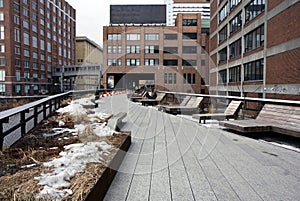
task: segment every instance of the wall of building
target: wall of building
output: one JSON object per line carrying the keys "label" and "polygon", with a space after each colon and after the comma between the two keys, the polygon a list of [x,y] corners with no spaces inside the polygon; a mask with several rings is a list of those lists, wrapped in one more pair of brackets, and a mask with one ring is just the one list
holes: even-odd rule
{"label": "wall of building", "polygon": [[[237,5],[232,6],[230,0],[213,0],[211,3],[211,24],[210,45],[211,49],[210,54],[211,58],[210,69],[210,89],[212,93],[221,94],[235,94],[260,97],[273,98],[277,98],[300,99],[299,59],[300,43],[300,26],[298,22],[300,19],[299,11],[300,7],[300,2],[296,1],[283,1],[279,0],[273,1],[268,0],[264,1],[255,1],[251,0],[237,1]],[[235,74],[234,68],[240,68],[240,75],[237,73],[238,80],[232,81]],[[222,41],[222,33],[227,25],[227,37]],[[234,21],[240,12],[241,14],[241,20]],[[251,7],[256,9],[256,12],[248,12]],[[236,53],[237,48],[240,48],[240,53]],[[233,44],[240,39],[240,43]],[[252,5],[255,2],[260,5]],[[261,2],[267,3],[261,6]],[[223,53],[227,50],[227,55]],[[257,13],[258,9],[262,12]],[[252,6],[248,7],[251,3]]]}
{"label": "wall of building", "polygon": [[[155,84],[157,89],[175,91],[200,93],[201,89],[201,61],[206,53],[201,53],[201,46],[208,46],[208,37],[205,41],[206,36],[201,33],[201,14],[189,14],[183,15],[179,13],[176,26],[112,26],[103,28],[104,54],[104,84],[107,85],[107,75],[118,74],[155,74]],[[197,26],[182,26],[182,19],[197,19]],[[127,46],[140,46],[140,52],[135,54],[125,52],[127,47]],[[194,33],[197,35],[197,39],[191,40],[182,39],[182,33]],[[129,59],[140,59],[140,66],[127,66],[126,61]],[[158,65],[152,66],[145,66],[145,59],[158,59],[159,61]],[[158,46],[158,50],[157,53],[145,53],[145,46]],[[196,47],[196,53],[183,53],[183,46],[192,46]],[[164,47],[173,47],[178,48],[178,53],[171,54],[169,53],[164,53]],[[121,46],[121,52],[112,53],[108,53],[109,46]],[[182,59],[189,60],[195,60],[197,63],[192,66],[182,66]],[[140,40],[127,40],[126,38],[128,34],[140,34]],[[108,34],[121,34],[121,40],[108,40]],[[145,34],[158,34],[157,40],[145,40]],[[184,83],[184,76],[194,76],[194,80],[193,84]],[[164,38],[165,34],[176,34],[178,38],[175,40],[167,40]],[[168,66],[163,63],[167,60],[176,60],[178,61],[177,65]],[[112,60],[114,59],[120,59],[121,65],[117,67],[117,64],[109,65],[108,60]],[[124,87],[132,88],[134,86],[122,85]],[[204,62],[207,67],[209,62]],[[167,80],[165,80],[165,76],[167,76]],[[175,78],[177,83],[174,83]],[[176,73],[176,78],[174,76]]]}
{"label": "wall of building", "polygon": [[[29,95],[38,94],[46,91],[50,92],[53,87],[52,78],[52,67],[62,65],[71,65],[75,63],[75,28],[76,26],[75,11],[66,1],[60,1],[56,3],[50,0],[40,1],[31,1],[16,0],[12,1],[3,1],[3,7],[0,8],[0,13],[4,13],[4,19],[0,22],[1,30],[4,26],[4,31],[3,38],[0,39],[0,44],[5,46],[0,55],[1,61],[5,61],[0,64],[1,75],[5,69],[5,78],[0,78],[0,93],[4,95]],[[28,78],[25,76],[29,74]]]}

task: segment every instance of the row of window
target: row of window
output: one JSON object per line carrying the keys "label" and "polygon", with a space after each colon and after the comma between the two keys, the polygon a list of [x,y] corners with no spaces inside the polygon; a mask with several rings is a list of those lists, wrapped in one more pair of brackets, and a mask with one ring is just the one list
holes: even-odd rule
{"label": "row of window", "polygon": [[[136,45],[132,45],[130,46],[126,46],[126,53],[129,54],[137,54],[141,53],[141,51],[140,46]],[[159,46],[151,45],[146,45],[144,51],[144,53],[150,53],[152,54],[159,53]],[[182,53],[195,54],[197,53],[197,46],[183,46],[182,49]],[[107,46],[107,53],[111,53],[116,54],[116,53],[121,54],[122,52],[122,46]],[[164,47],[163,53],[169,53],[173,54],[178,53],[178,47]],[[202,53],[205,53],[205,48],[204,46],[204,52]]]}
{"label": "row of window", "polygon": [[[18,84],[14,86],[15,90],[14,90],[17,94],[21,94],[21,89],[23,88],[25,94],[29,94],[31,89],[33,89],[34,93],[37,94],[40,88],[41,90],[45,89],[45,86],[40,86],[36,84],[33,85],[33,86],[30,84],[22,85]],[[6,89],[5,91],[5,85],[4,83],[0,83],[0,93],[5,93]],[[48,83],[51,83],[51,78],[48,78]]]}
{"label": "row of window", "polygon": [[[145,60],[144,58],[144,66],[159,66],[159,59],[150,59],[146,58]],[[108,59],[107,61],[107,65],[110,66],[122,66],[122,59]],[[141,66],[140,59],[126,59],[126,66]],[[197,60],[188,60],[182,59],[182,66],[197,66]],[[178,60],[174,60],[170,59],[168,60],[163,60],[163,65],[166,66],[178,66]],[[201,65],[204,66],[206,65],[206,61],[205,60],[201,60]]]}
{"label": "row of window", "polygon": [[[30,79],[30,72],[24,72],[23,76],[22,76],[20,71],[16,71],[15,73],[16,79],[16,81],[22,81],[21,78],[24,78],[24,80],[29,81]],[[0,81],[5,81],[5,78],[6,74],[5,70],[0,70]],[[37,72],[33,72],[35,73],[32,73],[32,78],[35,82],[39,77],[39,74]],[[41,80],[42,79],[46,79],[46,74],[42,73],[40,75]],[[51,78],[52,76],[52,74],[48,74],[48,78]]]}
{"label": "row of window", "polygon": [[[177,82],[177,74],[175,73],[164,73],[164,84],[176,84]],[[183,84],[195,84],[196,82],[196,74],[194,73],[184,73],[183,76]]]}
{"label": "row of window", "polygon": [[[130,41],[135,40],[133,41],[140,40],[141,34],[137,33],[133,33],[129,34],[126,34],[126,40]],[[197,39],[197,33],[183,33],[182,35],[182,39],[186,40],[190,40],[190,39],[194,40]],[[122,39],[121,34],[108,34],[107,37],[108,40],[118,41]],[[159,40],[159,34],[145,34],[144,37],[145,40]],[[164,34],[164,40],[176,40],[178,39],[178,35],[176,34]]]}
{"label": "row of window", "polygon": [[[245,53],[258,48],[264,46],[264,25],[263,25],[245,35],[244,38]],[[241,38],[237,40],[229,45],[229,52],[230,50],[229,59],[231,59],[236,58],[242,54],[242,40]],[[224,48],[218,52],[219,58],[219,64],[228,60],[227,53],[227,47]]]}
{"label": "row of window", "polygon": [[[245,23],[249,22],[265,10],[265,0],[252,0],[250,3],[245,6]],[[230,0],[229,5],[229,7],[227,1],[225,4],[220,10],[218,14],[219,14],[218,17],[219,23],[220,23],[228,16],[229,12],[241,2],[241,0]],[[241,18],[241,12],[240,14],[240,20]]]}
{"label": "row of window", "polygon": [[[258,81],[263,80],[264,70],[264,60],[262,59],[260,59],[255,61],[244,64],[244,81]],[[229,69],[229,79],[227,80],[227,69],[219,71],[219,83],[227,83],[228,80],[229,83],[234,82],[240,82],[241,80],[241,65],[230,68]]]}
{"label": "row of window", "polygon": [[[18,67],[24,66],[22,67],[27,68],[33,67],[31,68],[36,70],[39,69],[43,71],[45,70],[45,64],[41,64],[37,62],[30,62],[29,60],[25,60],[21,61],[21,59],[17,58],[15,60],[15,66]],[[50,63],[47,67],[47,71],[50,72],[51,72],[52,69]],[[1,61],[1,57],[0,59]]]}

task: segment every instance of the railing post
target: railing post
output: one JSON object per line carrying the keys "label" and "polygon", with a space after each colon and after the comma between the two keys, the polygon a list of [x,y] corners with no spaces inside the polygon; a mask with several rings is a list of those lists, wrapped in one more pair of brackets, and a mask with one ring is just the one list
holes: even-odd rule
{"label": "railing post", "polygon": [[21,128],[21,136],[23,137],[26,133],[26,122],[25,111],[21,111],[23,112],[20,112],[20,116]]}
{"label": "railing post", "polygon": [[46,106],[47,108],[45,101],[43,104],[43,119],[45,119],[47,115],[46,112]]}
{"label": "railing post", "polygon": [[35,106],[34,109],[34,127],[36,127],[38,123],[38,106]]}
{"label": "railing post", "polygon": [[4,122],[0,121],[0,151],[2,151],[3,147],[4,136],[3,135],[3,123]]}
{"label": "railing post", "polygon": [[52,100],[50,100],[49,103],[49,114],[52,114]]}

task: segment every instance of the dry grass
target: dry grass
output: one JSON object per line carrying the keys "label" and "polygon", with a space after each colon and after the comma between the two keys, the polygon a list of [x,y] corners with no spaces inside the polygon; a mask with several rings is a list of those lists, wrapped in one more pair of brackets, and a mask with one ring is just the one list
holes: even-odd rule
{"label": "dry grass", "polygon": [[76,115],[71,115],[72,119],[72,123],[73,122],[76,124],[89,123],[90,121],[90,120],[87,114],[80,114]]}

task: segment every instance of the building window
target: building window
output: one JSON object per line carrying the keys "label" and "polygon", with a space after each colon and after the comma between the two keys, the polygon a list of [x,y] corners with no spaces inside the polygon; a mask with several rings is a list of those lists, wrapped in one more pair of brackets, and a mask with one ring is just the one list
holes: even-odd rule
{"label": "building window", "polygon": [[219,33],[219,43],[220,43],[227,39],[228,34],[227,31],[228,33],[227,29],[227,25],[225,26],[223,26],[225,27],[221,29]]}
{"label": "building window", "polygon": [[178,52],[178,47],[164,47],[164,53],[167,54],[177,54]]}
{"label": "building window", "polygon": [[230,0],[230,10],[233,10],[241,1],[242,0]]}
{"label": "building window", "polygon": [[167,84],[168,82],[168,74],[166,73],[164,73],[164,84]]}
{"label": "building window", "polygon": [[168,75],[168,84],[172,84],[173,80],[173,75],[174,74],[170,73]]}
{"label": "building window", "polygon": [[0,0],[0,8],[4,7],[3,6],[3,0]]}
{"label": "building window", "polygon": [[227,47],[224,48],[218,52],[219,58],[219,63],[221,63],[227,61]]}
{"label": "building window", "polygon": [[23,41],[25,45],[29,45],[29,34],[25,32],[23,34]]}
{"label": "building window", "polygon": [[260,14],[260,13],[264,12],[265,8],[265,0],[252,0],[245,8],[245,21],[246,23],[250,21]]}
{"label": "building window", "polygon": [[33,57],[34,59],[38,59],[38,53],[37,52],[33,52]]}
{"label": "building window", "polygon": [[206,61],[207,60],[203,59],[201,61],[201,66],[204,67],[205,67],[206,63]]}
{"label": "building window", "polygon": [[107,53],[110,53],[108,54],[112,53],[112,46],[107,46]]}
{"label": "building window", "polygon": [[145,59],[144,61],[144,65],[147,66],[158,66],[159,64],[159,59]]}
{"label": "building window", "polygon": [[32,46],[35,48],[37,48],[37,37],[33,36],[32,37]]}
{"label": "building window", "polygon": [[122,59],[117,59],[117,64],[118,66],[122,66]]}
{"label": "building window", "polygon": [[234,33],[235,32],[241,28],[242,26],[242,12],[241,12],[238,14],[229,22],[230,26],[230,34]]}
{"label": "building window", "polygon": [[38,68],[38,63],[34,62],[32,64],[33,69],[37,70]]}
{"label": "building window", "polygon": [[145,46],[145,53],[147,53],[154,54],[159,53],[159,46],[155,46],[151,45],[153,46]]}
{"label": "building window", "polygon": [[117,46],[112,46],[112,53],[116,54],[117,50]]}
{"label": "building window", "polygon": [[195,84],[195,74],[188,73],[184,73],[183,78],[183,83],[186,84]]}
{"label": "building window", "polygon": [[182,21],[182,25],[185,26],[197,26],[197,19],[183,19]]}
{"label": "building window", "polygon": [[227,83],[227,70],[226,69],[224,70],[219,71],[219,80],[218,78],[219,84],[222,84]]}
{"label": "building window", "polygon": [[15,76],[16,74],[16,81],[20,81],[21,79],[20,71],[16,71]]}
{"label": "building window", "polygon": [[140,46],[136,46],[132,45],[134,46],[126,46],[126,53],[129,54],[139,54],[140,52]]}
{"label": "building window", "polygon": [[31,6],[33,10],[37,10],[37,3],[36,2],[33,2],[32,1]]}
{"label": "building window", "polygon": [[29,10],[25,8],[23,8],[23,15],[29,17]]}
{"label": "building window", "polygon": [[118,53],[121,54],[122,52],[122,46],[118,46]]}
{"label": "building window", "polygon": [[4,21],[4,13],[2,12],[0,12],[0,21]]}
{"label": "building window", "polygon": [[24,61],[24,66],[25,68],[29,68],[30,66],[30,62],[28,61]]}
{"label": "building window", "polygon": [[197,60],[184,60],[183,58],[182,62],[182,66],[192,66],[196,67],[197,65]]}
{"label": "building window", "polygon": [[0,81],[5,81],[5,70],[0,70]]}
{"label": "building window", "polygon": [[45,50],[45,44],[44,40],[41,39],[40,42],[40,48],[41,50]]}
{"label": "building window", "polygon": [[126,66],[140,66],[140,59],[126,59]]}
{"label": "building window", "polygon": [[219,12],[219,23],[220,23],[227,17],[228,13],[228,4],[226,3],[221,9]]}
{"label": "building window", "polygon": [[36,33],[37,33],[37,26],[36,25],[32,25],[32,31]]}
{"label": "building window", "polygon": [[173,81],[175,85],[177,82],[177,75],[178,74],[174,73],[174,80]]}
{"label": "building window", "polygon": [[24,56],[26,57],[30,57],[30,53],[28,49],[24,49]]}
{"label": "building window", "polygon": [[264,61],[263,59],[262,59],[260,59],[258,60],[244,64],[244,80],[247,81],[259,80],[263,80]]}
{"label": "building window", "polygon": [[140,40],[140,34],[126,34],[126,40]]}
{"label": "building window", "polygon": [[241,39],[240,39],[236,41],[229,45],[231,46],[229,46],[230,52],[229,59],[231,59],[237,57],[241,55],[242,49]]}
{"label": "building window", "polygon": [[13,4],[13,8],[16,12],[20,12],[20,5],[14,2]]}
{"label": "building window", "polygon": [[33,21],[37,21],[37,14],[36,13],[32,13],[32,19]]}
{"label": "building window", "polygon": [[159,34],[145,34],[145,40],[159,40]]}
{"label": "building window", "polygon": [[19,46],[15,46],[15,54],[16,54],[20,55],[21,51]]}
{"label": "building window", "polygon": [[187,53],[190,54],[196,54],[197,52],[197,46],[183,46],[182,49],[182,53],[187,54]]}
{"label": "building window", "polygon": [[20,17],[15,15],[14,16],[14,23],[19,25],[20,23]]}
{"label": "building window", "polygon": [[241,81],[241,66],[235,66],[237,67],[233,67],[229,69],[229,82],[237,82]]}
{"label": "building window", "polygon": [[[15,28],[14,31],[14,36],[15,42],[20,42],[20,30]],[[0,28],[1,30],[1,25]]]}
{"label": "building window", "polygon": [[264,46],[264,24],[253,31],[245,35],[245,52],[247,52]]}
{"label": "building window", "polygon": [[19,59],[15,59],[15,66],[19,66],[17,67],[21,66],[21,60]]}
{"label": "building window", "polygon": [[164,66],[178,66],[178,60],[164,60],[163,63]]}
{"label": "building window", "polygon": [[0,44],[0,51],[1,53],[5,53],[5,45],[4,44]]}
{"label": "building window", "polygon": [[108,34],[108,40],[121,40],[121,34]]}
{"label": "building window", "polygon": [[29,22],[24,20],[23,21],[23,27],[27,29],[29,29]]}
{"label": "building window", "polygon": [[2,24],[0,27],[0,40],[4,40],[5,36],[4,27]]}
{"label": "building window", "polygon": [[0,93],[5,93],[5,84],[0,84]]}
{"label": "building window", "polygon": [[164,40],[177,40],[178,38],[177,34],[164,34]]}
{"label": "building window", "polygon": [[182,35],[182,39],[187,40],[193,40],[197,39],[197,33],[183,33]]}

